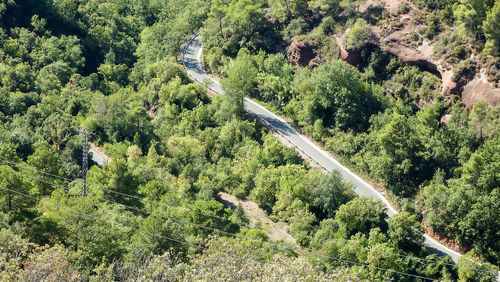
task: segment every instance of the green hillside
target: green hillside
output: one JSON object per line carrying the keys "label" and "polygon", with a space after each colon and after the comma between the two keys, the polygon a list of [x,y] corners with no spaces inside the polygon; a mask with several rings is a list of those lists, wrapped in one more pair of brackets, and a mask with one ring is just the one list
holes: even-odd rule
{"label": "green hillside", "polygon": [[[434,280],[491,281],[497,274],[500,255],[500,108],[485,97],[468,109],[459,92],[442,94],[440,77],[428,67],[408,63],[382,47],[373,44],[368,29],[391,18],[382,4],[359,1],[306,0],[142,0],[0,0],[0,280],[5,281],[205,281],[209,280],[252,281],[379,281],[384,280],[409,281]],[[492,84],[497,80],[499,41],[497,26],[500,13],[500,1],[419,1],[407,3],[425,15],[432,14],[425,31],[429,40],[438,40],[447,27],[455,28],[461,40],[474,39],[449,63],[459,81],[484,69]],[[355,195],[339,173],[325,174],[314,168],[292,148],[284,146],[258,118],[243,111],[242,98],[253,97],[286,118],[360,175],[381,187],[402,212],[388,219],[383,203]],[[203,37],[203,61],[207,69],[221,79],[228,95],[215,95],[190,79],[179,60],[182,45],[198,30]],[[256,202],[274,222],[285,223],[297,243],[270,240],[267,226],[250,221],[243,208],[223,206],[219,191]],[[437,255],[422,245],[425,228],[441,235],[467,255],[456,265],[449,257]],[[90,161],[85,188],[82,179],[82,129],[90,131],[89,142],[112,159],[102,167]],[[354,66],[344,62],[336,39],[344,34],[347,50],[362,55]],[[461,56],[479,55],[470,63]],[[294,62],[293,53],[303,57]]]}

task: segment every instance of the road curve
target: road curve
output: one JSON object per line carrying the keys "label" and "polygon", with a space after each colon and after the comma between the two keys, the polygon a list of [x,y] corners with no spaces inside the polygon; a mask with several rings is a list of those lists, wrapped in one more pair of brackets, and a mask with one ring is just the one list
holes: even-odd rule
{"label": "road curve", "polygon": [[[326,152],[311,142],[294,128],[284,120],[256,102],[248,98],[244,98],[244,104],[245,110],[255,115],[270,126],[300,150],[328,171],[338,170],[345,179],[351,182],[354,186],[354,192],[361,196],[368,196],[374,198],[383,202],[387,208],[387,215],[392,216],[398,213],[384,197],[376,189],[333,158]],[[219,82],[212,78],[204,71],[200,61],[202,51],[199,34],[194,34],[186,44],[182,52],[182,62],[187,73],[196,81],[205,85],[211,90],[219,94],[223,94],[223,90]],[[424,245],[432,251],[444,255],[448,255],[457,263],[462,255],[441,244],[435,240],[424,234],[425,239]]]}

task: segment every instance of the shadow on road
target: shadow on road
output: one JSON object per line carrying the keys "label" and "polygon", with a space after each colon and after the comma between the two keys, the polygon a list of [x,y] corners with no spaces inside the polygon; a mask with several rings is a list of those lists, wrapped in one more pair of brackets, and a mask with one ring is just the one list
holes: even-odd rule
{"label": "shadow on road", "polygon": [[201,46],[198,40],[193,40],[189,45],[189,47],[184,50],[184,55],[183,62],[187,70],[191,71],[200,75],[206,74],[198,60],[197,55],[194,51],[198,50]]}
{"label": "shadow on road", "polygon": [[282,134],[287,136],[291,136],[296,134],[296,132],[289,127],[286,123],[284,123],[280,120],[271,116],[266,115],[262,114],[256,114],[256,115],[259,119],[263,120],[267,123],[275,130]]}

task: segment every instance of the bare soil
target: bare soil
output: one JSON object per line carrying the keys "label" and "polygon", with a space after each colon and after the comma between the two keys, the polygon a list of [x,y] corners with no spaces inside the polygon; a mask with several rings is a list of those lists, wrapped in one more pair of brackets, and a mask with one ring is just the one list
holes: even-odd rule
{"label": "bare soil", "polygon": [[265,211],[260,208],[258,204],[252,201],[240,199],[230,194],[223,192],[221,192],[218,194],[221,199],[223,204],[228,207],[235,208],[240,204],[241,204],[246,214],[250,221],[250,224],[254,226],[258,223],[261,223],[262,228],[266,231],[271,240],[277,241],[282,240],[296,245],[296,241],[291,235],[286,232],[287,224],[282,222],[275,223],[268,217]]}
{"label": "bare soil", "polygon": [[431,237],[440,243],[447,246],[448,247],[455,251],[463,253],[471,250],[471,248],[469,247],[462,246],[457,243],[450,237],[445,234],[443,234],[433,231],[432,228],[424,225],[425,230],[425,234]]}

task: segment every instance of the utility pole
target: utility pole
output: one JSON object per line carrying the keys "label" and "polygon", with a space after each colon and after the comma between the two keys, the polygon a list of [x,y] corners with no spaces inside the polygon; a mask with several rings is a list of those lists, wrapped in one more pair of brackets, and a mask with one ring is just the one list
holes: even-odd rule
{"label": "utility pole", "polygon": [[83,187],[82,194],[85,195],[87,194],[87,182],[86,180],[88,168],[88,150],[89,152],[88,143],[88,136],[92,134],[93,133],[84,129],[80,129],[80,133],[84,134],[83,135],[82,148],[82,169]]}

